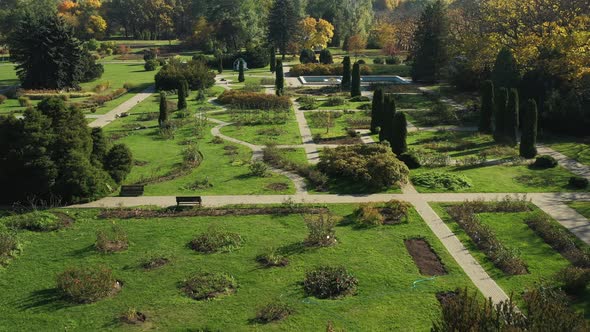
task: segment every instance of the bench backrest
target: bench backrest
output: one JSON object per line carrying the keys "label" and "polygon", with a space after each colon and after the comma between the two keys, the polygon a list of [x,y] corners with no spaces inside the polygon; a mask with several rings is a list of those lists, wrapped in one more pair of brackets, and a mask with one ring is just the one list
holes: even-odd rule
{"label": "bench backrest", "polygon": [[179,202],[201,202],[202,200],[203,199],[199,196],[188,197],[184,196],[186,197],[176,197],[176,201]]}

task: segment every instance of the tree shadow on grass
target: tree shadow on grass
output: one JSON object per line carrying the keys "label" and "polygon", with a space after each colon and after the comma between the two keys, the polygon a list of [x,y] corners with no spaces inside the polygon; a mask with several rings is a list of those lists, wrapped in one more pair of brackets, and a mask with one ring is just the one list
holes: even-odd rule
{"label": "tree shadow on grass", "polygon": [[55,311],[73,306],[74,305],[64,300],[62,295],[57,288],[52,288],[48,289],[38,290],[32,292],[25,298],[16,305],[19,309],[23,310],[46,311]]}
{"label": "tree shadow on grass", "polygon": [[314,248],[307,247],[303,242],[295,242],[290,244],[277,248],[277,252],[282,255],[288,256],[296,254],[302,254]]}
{"label": "tree shadow on grass", "polygon": [[87,246],[82,248],[71,251],[68,255],[69,256],[75,258],[87,258],[87,257],[96,253],[94,244],[91,244]]}

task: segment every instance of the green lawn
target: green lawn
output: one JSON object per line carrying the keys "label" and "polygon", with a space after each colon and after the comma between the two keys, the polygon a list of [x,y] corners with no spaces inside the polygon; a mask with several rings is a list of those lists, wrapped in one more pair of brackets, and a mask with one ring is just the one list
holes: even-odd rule
{"label": "green lawn", "polygon": [[[203,139],[196,139],[195,134],[196,126],[192,123],[188,123],[176,130],[174,139],[163,139],[158,135],[157,119],[158,105],[157,98],[153,97],[148,99],[132,109],[129,117],[119,119],[105,128],[108,135],[124,135],[116,142],[128,144],[133,153],[136,163],[125,183],[130,184],[146,178],[163,176],[182,163],[183,144],[189,139],[198,142],[198,147],[204,156],[204,160],[199,167],[192,170],[190,174],[167,181],[146,186],[146,195],[168,195],[191,194],[209,195],[256,194],[279,194],[294,193],[293,183],[286,177],[274,174],[262,178],[250,176],[249,165],[252,153],[249,149],[240,145],[225,142],[218,144],[212,143],[213,137],[210,132],[212,124],[203,129]],[[211,109],[210,104],[199,105],[189,98],[189,109],[195,113],[198,108],[204,108]],[[275,191],[268,187],[277,183],[284,183],[287,189],[280,191]],[[152,113],[155,117],[148,121],[140,121],[145,113]],[[194,187],[196,182],[207,180],[212,186],[202,186]],[[175,114],[171,113],[170,119],[175,119]],[[141,127],[146,127],[146,129],[132,130]],[[230,151],[231,146],[234,152]]]}
{"label": "green lawn", "polygon": [[[358,112],[352,112],[348,113],[340,112],[323,113],[315,112],[305,112],[306,119],[314,137],[318,135],[324,138],[331,138],[347,136],[347,128],[353,128],[357,129],[358,126],[351,126],[350,120],[351,121],[359,120],[358,121],[366,120],[370,121],[370,117],[362,111]],[[331,127],[327,128],[326,124],[328,115],[332,115],[331,121]],[[327,117],[322,119],[322,116]]]}
{"label": "green lawn", "polygon": [[16,75],[16,72],[13,64],[1,64],[0,67],[0,89],[4,88],[5,87],[19,84],[19,81]]}
{"label": "green lawn", "polygon": [[582,201],[578,201],[576,202],[569,202],[568,205],[587,218],[590,219],[590,202]]}
{"label": "green lawn", "polygon": [[[451,204],[432,204],[439,215],[463,243],[474,257],[507,294],[513,296],[517,303],[521,303],[521,293],[541,282],[547,282],[551,284],[555,284],[553,277],[562,269],[571,263],[554,250],[530,229],[524,222],[527,216],[538,211],[519,213],[483,213],[479,215],[481,222],[491,228],[502,243],[510,249],[516,250],[527,265],[529,273],[524,275],[508,276],[500,270],[477,248],[475,244],[457,223],[452,220],[444,208]],[[586,292],[576,300],[576,307],[581,310],[589,303],[590,295]]]}
{"label": "green lawn", "polygon": [[[430,329],[431,322],[438,317],[440,309],[434,294],[462,287],[474,288],[471,282],[416,213],[412,211],[409,223],[359,231],[351,226],[337,226],[338,244],[334,247],[318,249],[298,249],[307,232],[301,215],[277,215],[110,220],[97,219],[94,210],[68,211],[78,220],[71,228],[53,233],[21,232],[20,237],[25,243],[23,253],[2,271],[0,301],[0,330],[78,330],[82,331],[110,329],[136,330],[145,329],[176,330],[195,330],[205,329],[227,331],[259,330],[284,331],[324,331],[328,321],[334,321],[337,328],[349,331],[400,330],[425,331]],[[123,290],[116,296],[88,305],[74,305],[62,300],[55,288],[55,276],[67,267],[100,264],[112,268],[116,277],[123,282]],[[344,265],[359,280],[358,295],[336,300],[319,300],[305,295],[300,284],[306,271],[317,265]],[[234,276],[240,286],[235,294],[209,301],[195,301],[185,296],[179,289],[179,282],[195,271],[225,272]],[[441,258],[449,274],[411,287],[414,281],[424,279],[406,250],[403,239],[425,237]],[[245,241],[243,247],[230,253],[204,255],[193,252],[186,246],[193,236],[208,230],[212,226],[241,234]],[[131,247],[125,252],[108,255],[98,254],[93,248],[96,230],[106,227],[114,221],[128,232]],[[251,322],[260,306],[279,299],[293,307],[295,313],[282,322],[262,325]],[[255,257],[269,247],[289,249],[290,264],[283,268],[262,269],[255,261]],[[121,326],[116,317],[132,306],[147,315],[149,321],[143,326]],[[172,259],[172,263],[152,272],[143,271],[137,264],[154,254],[165,255]],[[330,206],[340,216],[350,215],[353,206]]]}
{"label": "green lawn", "polygon": [[573,139],[571,139],[575,141],[565,141],[553,143],[549,144],[549,147],[569,157],[574,159],[583,164],[590,166],[590,145],[588,144],[588,140],[584,140],[576,141]]}
{"label": "green lawn", "polygon": [[430,109],[434,104],[434,102],[423,94],[396,94],[395,97],[396,109]]}

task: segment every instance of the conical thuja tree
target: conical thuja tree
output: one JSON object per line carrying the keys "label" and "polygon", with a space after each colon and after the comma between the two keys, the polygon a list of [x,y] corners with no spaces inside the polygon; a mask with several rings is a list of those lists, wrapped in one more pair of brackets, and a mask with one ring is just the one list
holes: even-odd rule
{"label": "conical thuja tree", "polygon": [[393,127],[392,139],[391,146],[394,153],[399,156],[407,151],[407,120],[404,112],[396,112],[394,116]]}
{"label": "conical thuja tree", "polygon": [[372,133],[374,134],[378,133],[378,128],[382,127],[381,126],[381,120],[383,111],[384,97],[383,88],[378,88],[374,91],[371,110],[371,126],[370,128]]}
{"label": "conical thuja tree", "polygon": [[182,80],[179,82],[178,95],[178,102],[177,106],[178,110],[183,110],[187,108],[187,99],[186,101],[187,94],[186,90],[188,85],[186,81],[187,80]]}
{"label": "conical thuja tree", "polygon": [[166,124],[168,116],[168,107],[166,93],[164,92],[160,92],[160,96],[159,115],[158,122],[160,126],[161,127],[162,127]]}
{"label": "conical thuja tree", "polygon": [[529,99],[526,104],[526,107],[524,113],[524,117],[522,127],[523,130],[521,138],[520,149],[520,155],[524,158],[530,159],[534,158],[537,154],[536,143],[537,139],[537,135],[538,117],[537,105],[534,99]]}
{"label": "conical thuja tree", "polygon": [[347,89],[350,88],[351,82],[351,61],[349,56],[345,56],[343,60],[343,73],[342,80],[341,84],[343,89]]}
{"label": "conical thuja tree", "polygon": [[276,69],[276,50],[274,46],[274,45],[269,48],[270,56],[270,71],[271,73],[275,73]]}
{"label": "conical thuja tree", "polygon": [[394,98],[392,94],[384,94],[383,99],[380,116],[378,117],[380,129],[379,136],[379,141],[388,141],[391,146],[393,128],[393,124],[395,112],[395,103]]}
{"label": "conical thuja tree", "polygon": [[355,63],[353,67],[352,73],[351,90],[351,97],[356,97],[361,96],[361,80],[360,69],[360,65],[359,63]]}
{"label": "conical thuja tree", "polygon": [[281,97],[284,93],[284,75],[282,61],[277,59],[276,64],[276,76],[275,83],[276,95]]}
{"label": "conical thuja tree", "polygon": [[513,146],[517,144],[518,137],[519,117],[519,100],[518,93],[517,89],[510,89],[509,93],[509,97],[506,110],[505,119],[505,140],[506,144]]}
{"label": "conical thuja tree", "polygon": [[482,84],[481,91],[481,106],[479,126],[479,131],[483,133],[492,133],[494,128],[492,128],[494,113],[494,86],[492,81],[488,80]]}
{"label": "conical thuja tree", "polygon": [[238,60],[239,64],[238,66],[239,72],[238,77],[238,81],[241,83],[245,81],[244,70],[244,61],[241,59]]}
{"label": "conical thuja tree", "polygon": [[494,140],[498,143],[503,142],[506,131],[505,128],[505,119],[507,107],[508,97],[508,93],[507,89],[502,87],[496,91],[495,98],[494,121]]}

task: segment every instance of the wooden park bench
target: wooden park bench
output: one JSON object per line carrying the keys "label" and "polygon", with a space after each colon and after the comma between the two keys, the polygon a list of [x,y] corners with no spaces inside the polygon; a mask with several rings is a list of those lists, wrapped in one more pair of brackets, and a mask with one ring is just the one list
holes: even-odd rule
{"label": "wooden park bench", "polygon": [[186,205],[193,205],[202,206],[202,200],[201,196],[192,196],[188,197],[187,196],[183,197],[176,197],[177,206]]}
{"label": "wooden park bench", "polygon": [[120,196],[125,197],[135,197],[142,196],[144,193],[144,186],[142,185],[124,185],[126,186],[121,186],[120,195]]}

